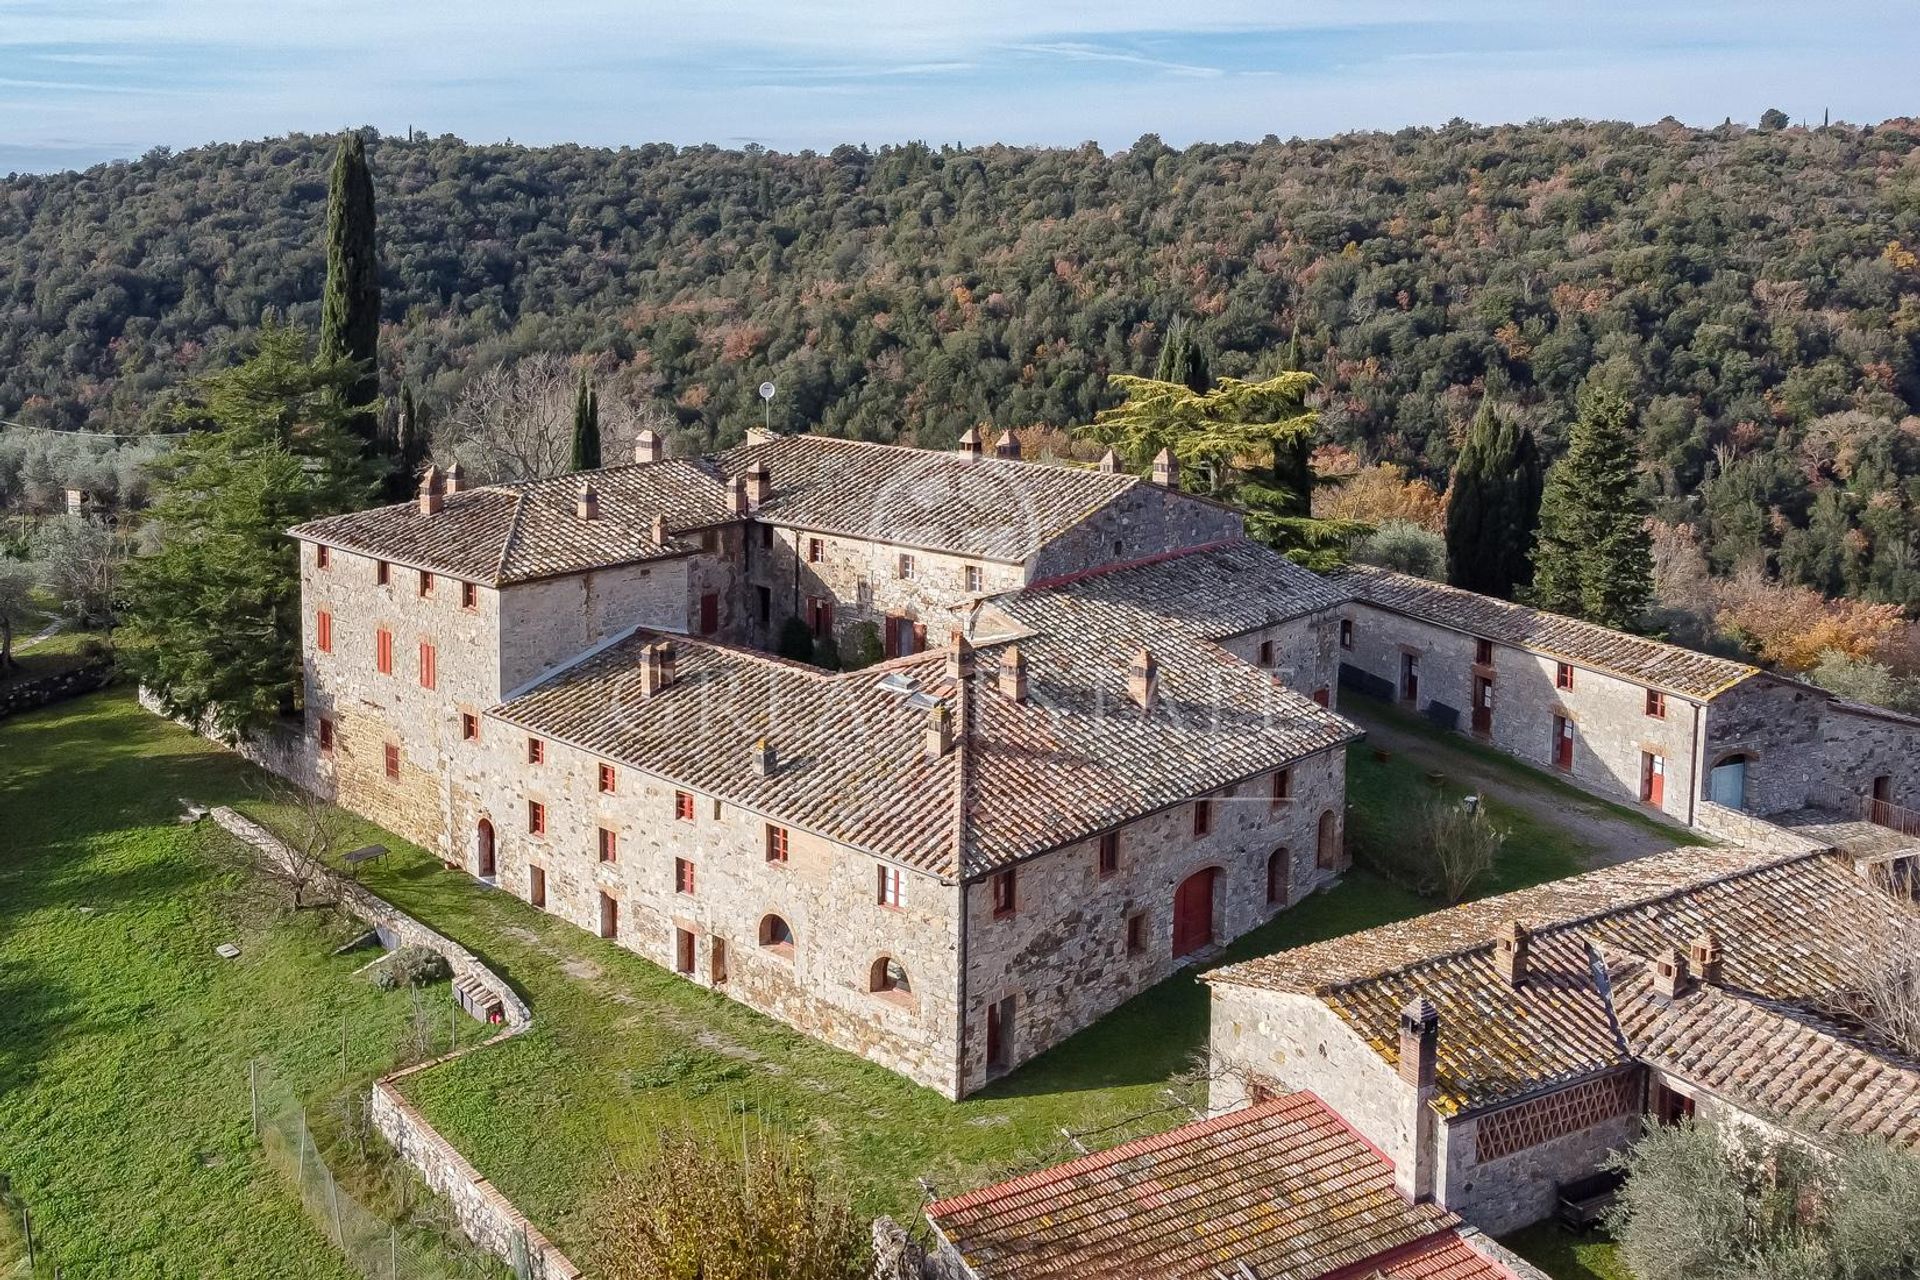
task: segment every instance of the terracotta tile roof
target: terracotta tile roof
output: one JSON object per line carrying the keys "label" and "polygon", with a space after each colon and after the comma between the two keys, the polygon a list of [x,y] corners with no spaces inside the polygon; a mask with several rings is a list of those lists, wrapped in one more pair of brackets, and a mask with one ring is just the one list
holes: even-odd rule
{"label": "terracotta tile roof", "polygon": [[1112,566],[1032,583],[1029,590],[1070,588],[1086,598],[1110,597],[1128,607],[1176,620],[1195,636],[1224,639],[1340,606],[1353,598],[1353,592],[1307,570],[1263,545],[1243,539],[1199,548],[1191,548],[1130,565]]}
{"label": "terracotta tile roof", "polygon": [[[1631,956],[1642,965],[1670,947],[1685,952],[1695,938],[1711,930],[1722,943],[1724,986],[1761,1000],[1816,1013],[1848,986],[1850,966],[1869,943],[1872,922],[1902,910],[1838,858],[1825,853],[1765,854],[1737,850],[1686,848],[1234,965],[1207,975],[1212,982],[1273,990],[1321,999],[1385,1060],[1396,1062],[1398,1010],[1415,997],[1426,997],[1441,1014],[1435,1107],[1445,1113],[1473,1112],[1637,1060],[1637,1051],[1618,1029],[1618,1012],[1601,977],[1607,956]],[[1515,919],[1530,929],[1528,979],[1518,990],[1506,984],[1493,963],[1493,938],[1501,924]]]}
{"label": "terracotta tile roof", "polygon": [[992,458],[966,459],[955,453],[797,434],[736,447],[714,456],[714,462],[729,474],[742,474],[756,462],[768,466],[774,495],[759,509],[758,518],[784,525],[914,547],[1008,561],[1024,561],[1052,540],[1142,481],[1128,474]]}
{"label": "terracotta tile roof", "polygon": [[1115,1280],[1211,1280],[1223,1274],[1260,1280],[1313,1280],[1347,1268],[1360,1275],[1377,1259],[1379,1273],[1408,1280],[1494,1280],[1509,1273],[1464,1246],[1455,1231],[1460,1219],[1434,1204],[1411,1205],[1395,1192],[1391,1165],[1315,1096],[1298,1092],[927,1206],[926,1215],[982,1280],[1046,1280],[1051,1277],[1109,1277]]}
{"label": "terracotta tile roof", "polygon": [[[1352,724],[1289,689],[1271,674],[1229,655],[1206,636],[1217,627],[1240,631],[1246,618],[1291,616],[1320,607],[1320,581],[1264,548],[1236,543],[993,598],[974,624],[981,646],[969,717],[969,865],[978,871],[1085,837],[1136,816],[1183,802],[1358,738]],[[1234,575],[1244,580],[1235,611],[1202,610],[1197,618],[1183,617],[1174,604]],[[1150,714],[1128,699],[1128,668],[1142,647],[1150,650],[1158,665],[1159,695]],[[1029,701],[1017,704],[998,692],[997,677],[1011,631],[1028,668]]]}
{"label": "terracotta tile roof", "polygon": [[[688,548],[674,534],[730,521],[725,482],[704,462],[675,459],[508,485],[486,486],[449,495],[441,512],[426,516],[411,502],[323,518],[291,529],[293,536],[474,582],[498,585],[683,554]],[[599,495],[599,517],[584,521],[575,509],[583,478],[590,478]],[[664,546],[653,540],[654,517],[665,516],[670,536]]]}
{"label": "terracotta tile roof", "polygon": [[1654,990],[1650,970],[1645,964],[1630,958],[1610,966],[1614,999],[1623,1034],[1637,1057],[1680,1078],[1784,1120],[1799,1131],[1820,1135],[1871,1135],[1920,1150],[1920,1072],[1915,1063],[1872,1050],[1825,1019],[1801,1007],[1754,998],[1734,988],[1704,984],[1675,1000],[1662,999]]}
{"label": "terracotta tile roof", "polygon": [[1369,604],[1425,622],[1527,649],[1695,699],[1708,699],[1759,672],[1755,667],[1377,567],[1355,565],[1332,576],[1332,581]]}

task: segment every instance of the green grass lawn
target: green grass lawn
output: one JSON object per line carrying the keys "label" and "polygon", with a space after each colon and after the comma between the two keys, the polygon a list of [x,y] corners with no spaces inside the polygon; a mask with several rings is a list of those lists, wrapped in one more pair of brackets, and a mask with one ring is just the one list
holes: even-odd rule
{"label": "green grass lawn", "polygon": [[[275,1063],[279,1078],[325,1113],[327,1101],[389,1068],[412,1002],[350,975],[367,957],[329,954],[351,931],[324,912],[288,913],[240,866],[238,846],[211,824],[179,825],[180,796],[207,802],[238,799],[256,784],[250,767],[142,711],[123,690],[0,721],[0,1106],[0,1171],[32,1213],[41,1275],[79,1277],[346,1277],[351,1274],[264,1159],[251,1135],[248,1060],[257,1056]],[[239,944],[241,958],[222,961],[212,949],[225,940]],[[342,1016],[348,1025],[348,1074],[339,1068]]]}
{"label": "green grass lawn", "polygon": [[14,660],[17,666],[0,676],[0,690],[75,668],[88,661],[89,650],[104,638],[99,632],[62,630],[23,650],[17,647],[36,634],[46,622],[42,621],[29,628],[16,628]]}
{"label": "green grass lawn", "polygon": [[[249,1053],[280,1053],[321,1092],[337,1072],[339,1004],[350,1001],[355,1025],[400,1016],[350,982],[305,919],[239,938],[248,956],[230,968],[200,958],[235,927],[220,905],[231,878],[206,862],[215,834],[171,826],[175,796],[232,800],[271,823],[245,767],[112,692],[0,725],[0,753],[13,764],[0,797],[31,811],[23,840],[6,856],[4,986],[33,996],[0,1064],[0,1164],[67,1226],[69,1257],[94,1257],[131,1239],[233,1254],[271,1241],[303,1258],[325,1251],[248,1150],[243,1066]],[[409,1078],[406,1092],[482,1172],[580,1261],[592,1261],[593,1196],[614,1167],[644,1157],[661,1127],[681,1123],[733,1135],[746,1120],[800,1137],[862,1212],[913,1213],[924,1177],[946,1194],[1072,1155],[1063,1126],[1097,1148],[1190,1118],[1165,1096],[1207,1037],[1207,992],[1192,975],[1169,980],[976,1097],[955,1104],[847,1053],[831,1049],[457,872],[400,839],[366,830],[394,851],[364,876],[372,889],[473,949],[528,997],[536,1023],[528,1034]],[[1430,909],[1431,904],[1359,870],[1334,891],[1314,896],[1230,948],[1229,960],[1339,935]],[[1487,893],[1571,873],[1579,853],[1546,828],[1495,812],[1515,830]],[[88,1220],[88,1185],[106,1177],[121,1188],[152,1185],[187,1211],[184,1230]],[[1352,803],[1402,813],[1431,787],[1415,765],[1377,762],[1363,749],[1349,763]],[[152,1123],[137,1163],[103,1151],[126,1128]],[[74,916],[79,897],[114,907],[107,920]],[[149,943],[93,938],[109,922]],[[209,1149],[224,1158],[209,1168],[195,1157]]]}
{"label": "green grass lawn", "polygon": [[1557,1280],[1634,1280],[1618,1256],[1618,1248],[1601,1232],[1580,1236],[1571,1235],[1552,1222],[1543,1222],[1505,1238],[1500,1242]]}

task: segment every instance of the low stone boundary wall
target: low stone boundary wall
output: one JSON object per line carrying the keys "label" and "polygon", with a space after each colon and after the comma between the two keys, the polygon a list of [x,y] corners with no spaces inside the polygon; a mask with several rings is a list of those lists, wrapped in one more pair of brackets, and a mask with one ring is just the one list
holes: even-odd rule
{"label": "low stone boundary wall", "polygon": [[1696,826],[1706,833],[1736,846],[1763,852],[1787,854],[1822,851],[1830,846],[1756,816],[1709,801],[1700,801],[1696,811]]}
{"label": "low stone boundary wall", "polygon": [[94,691],[107,683],[113,675],[114,664],[110,657],[101,659],[24,682],[0,692],[0,719]]}
{"label": "low stone boundary wall", "polygon": [[[427,926],[350,879],[327,870],[319,877],[345,911],[379,930],[384,938],[400,946],[421,945],[443,954],[456,978],[468,978],[498,998],[505,1028],[487,1040],[395,1072],[374,1082],[369,1111],[375,1127],[436,1193],[448,1201],[463,1232],[478,1245],[516,1265],[524,1258],[532,1280],[578,1280],[581,1271],[404,1099],[395,1084],[409,1076],[484,1048],[531,1028],[531,1010],[510,986],[464,947]],[[289,855],[285,845],[266,828],[223,805],[210,811],[213,821],[268,859],[284,862]]]}

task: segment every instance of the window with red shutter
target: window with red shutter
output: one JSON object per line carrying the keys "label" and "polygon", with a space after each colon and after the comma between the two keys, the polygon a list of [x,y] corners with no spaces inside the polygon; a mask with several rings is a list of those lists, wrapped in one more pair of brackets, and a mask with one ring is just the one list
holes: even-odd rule
{"label": "window with red shutter", "polygon": [[332,626],[333,620],[331,614],[325,610],[319,610],[316,615],[316,647],[320,652],[331,653],[333,645]]}
{"label": "window with red shutter", "polygon": [[903,874],[898,867],[882,865],[878,870],[878,902],[883,906],[894,908],[903,907]]}
{"label": "window with red shutter", "polygon": [[417,593],[420,598],[427,598],[432,596],[435,583],[434,575],[426,571],[419,571]]}
{"label": "window with red shutter", "polygon": [[389,743],[384,746],[384,765],[385,775],[390,779],[397,779],[400,775],[400,749],[397,745]]}
{"label": "window with red shutter", "polygon": [[547,829],[547,816],[546,809],[543,803],[534,801],[528,801],[528,828],[530,835],[543,836]]}
{"label": "window with red shutter", "polygon": [[617,834],[613,831],[603,827],[598,829],[598,858],[601,863],[613,863],[617,861]]}
{"label": "window with red shutter", "polygon": [[684,822],[692,822],[695,818],[695,812],[694,799],[691,793],[683,791],[674,791],[674,815],[677,820]]}
{"label": "window with red shutter", "polygon": [[769,824],[766,828],[765,841],[766,861],[784,863],[788,861],[789,847],[788,832],[786,828]]}
{"label": "window with red shutter", "polygon": [[675,888],[678,893],[692,895],[696,890],[696,877],[695,866],[689,859],[675,858]]}
{"label": "window with red shutter", "polygon": [[527,761],[531,764],[540,764],[544,762],[544,741],[536,737],[528,737],[527,742]]}
{"label": "window with red shutter", "polygon": [[614,794],[617,790],[617,773],[614,765],[603,763],[598,766],[598,789],[601,793]]}
{"label": "window with red shutter", "polygon": [[479,722],[476,714],[468,712],[462,712],[460,718],[462,739],[468,741],[478,740],[479,735]]}
{"label": "window with red shutter", "polygon": [[388,562],[382,560],[376,562],[376,584],[385,586],[390,582],[390,566]]}
{"label": "window with red shutter", "polygon": [[477,610],[478,598],[478,588],[476,584],[465,582],[461,583],[461,605],[464,610]]}
{"label": "window with red shutter", "polygon": [[422,688],[432,690],[437,687],[437,657],[435,647],[429,642],[421,641],[419,645],[419,681]]}
{"label": "window with red shutter", "polygon": [[393,674],[393,637],[391,631],[383,627],[376,631],[376,666],[379,674],[388,675]]}

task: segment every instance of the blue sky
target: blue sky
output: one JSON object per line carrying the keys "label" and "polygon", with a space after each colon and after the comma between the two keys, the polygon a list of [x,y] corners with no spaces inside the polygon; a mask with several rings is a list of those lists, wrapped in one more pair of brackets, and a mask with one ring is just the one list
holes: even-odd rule
{"label": "blue sky", "polygon": [[205,142],[360,125],[454,133],[476,141],[759,144],[783,150],[906,140],[1125,145],[1149,130],[1175,144],[1437,123],[1456,116],[1487,122],[1573,116],[1714,123],[1727,116],[1751,122],[1769,104],[1816,122],[1824,110],[1858,122],[1920,111],[1920,29],[1912,4],[1843,0],[1785,3],[1680,0],[1289,3],[1285,0],[1112,0],[1096,5],[1039,0],[936,4],[926,0],[632,0],[622,4],[548,0],[0,0],[0,171],[57,169]]}

